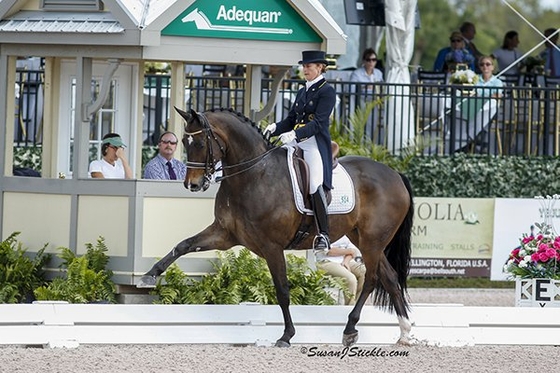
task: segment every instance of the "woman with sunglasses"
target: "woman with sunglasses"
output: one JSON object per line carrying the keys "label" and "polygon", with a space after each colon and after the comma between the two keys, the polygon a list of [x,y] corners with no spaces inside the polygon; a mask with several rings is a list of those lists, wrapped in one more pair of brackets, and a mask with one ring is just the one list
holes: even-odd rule
{"label": "woman with sunglasses", "polygon": [[494,66],[494,59],[490,56],[482,56],[479,60],[478,66],[481,72],[475,85],[475,95],[463,98],[458,106],[459,110],[456,119],[458,126],[455,132],[456,136],[455,147],[457,151],[470,153],[473,152],[485,152],[489,144],[488,127],[491,121],[497,112],[498,104],[497,98],[502,96],[503,86],[503,82],[493,74]]}
{"label": "woman with sunglasses", "polygon": [[133,174],[126,157],[124,150],[126,146],[119,135],[115,133],[108,133],[103,137],[101,149],[102,157],[101,159],[92,161],[89,167],[89,172],[92,178],[132,179]]}
{"label": "woman with sunglasses", "polygon": [[173,132],[167,131],[160,135],[158,143],[158,154],[146,164],[144,171],[144,178],[147,179],[172,180],[184,180],[186,175],[186,166],[180,161],[173,156],[177,148],[178,140],[176,136]]}
{"label": "woman with sunglasses", "polygon": [[481,56],[478,65],[481,71],[479,78],[475,85],[476,87],[476,93],[477,97],[488,98],[496,98],[502,96],[503,88],[502,90],[503,84],[502,80],[496,77],[493,73],[495,67],[494,63],[494,59],[490,56]]}
{"label": "woman with sunglasses", "polygon": [[[352,84],[351,89],[352,95],[350,100],[357,101],[360,105],[376,99],[374,88],[376,83],[383,82],[383,74],[381,70],[376,68],[378,61],[377,56],[373,48],[367,48],[362,55],[362,66],[353,71],[350,77],[350,81],[358,84]],[[379,131],[379,127],[375,119],[379,117],[378,108],[374,108],[368,118],[365,129],[365,135],[369,140],[374,140],[374,131]],[[383,137],[380,132],[377,137],[379,144],[383,144]],[[362,93],[356,96],[356,92]]]}
{"label": "woman with sunglasses", "polygon": [[475,67],[475,58],[465,46],[465,41],[462,35],[459,31],[453,31],[450,36],[450,46],[442,49],[439,51],[434,64],[434,71],[454,72],[457,64],[466,64],[472,71]]}
{"label": "woman with sunglasses", "polygon": [[[362,66],[353,71],[350,77],[350,81],[354,82],[363,83],[370,83],[383,82],[383,75],[382,71],[376,68],[378,60],[375,52],[372,48],[368,48],[363,52],[362,59]],[[373,87],[368,86],[369,89]]]}

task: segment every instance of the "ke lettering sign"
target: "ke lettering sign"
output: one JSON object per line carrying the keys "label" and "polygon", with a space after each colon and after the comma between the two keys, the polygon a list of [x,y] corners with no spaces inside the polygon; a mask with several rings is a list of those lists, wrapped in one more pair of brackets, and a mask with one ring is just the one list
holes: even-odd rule
{"label": "ke lettering sign", "polygon": [[166,27],[162,31],[162,35],[199,37],[222,38],[300,42],[320,42],[323,40],[292,7],[284,1],[276,0],[263,0],[259,1],[249,0],[222,1],[210,0],[197,0]]}
{"label": "ke lettering sign", "polygon": [[521,307],[537,307],[541,308],[548,307],[560,307],[560,281],[549,279],[516,279],[516,306]]}

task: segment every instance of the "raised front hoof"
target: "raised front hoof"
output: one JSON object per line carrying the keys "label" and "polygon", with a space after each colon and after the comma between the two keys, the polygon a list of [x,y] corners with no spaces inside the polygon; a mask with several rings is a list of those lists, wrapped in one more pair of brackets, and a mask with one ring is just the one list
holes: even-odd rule
{"label": "raised front hoof", "polygon": [[353,345],[357,342],[359,337],[359,334],[356,330],[356,332],[349,334],[343,334],[342,344],[346,347],[349,347]]}
{"label": "raised front hoof", "polygon": [[139,288],[155,288],[156,286],[156,276],[152,276],[147,275],[143,276],[142,276],[140,280],[137,284],[136,287]]}
{"label": "raised front hoof", "polygon": [[288,342],[284,341],[280,339],[276,341],[275,347],[291,347],[291,344]]}

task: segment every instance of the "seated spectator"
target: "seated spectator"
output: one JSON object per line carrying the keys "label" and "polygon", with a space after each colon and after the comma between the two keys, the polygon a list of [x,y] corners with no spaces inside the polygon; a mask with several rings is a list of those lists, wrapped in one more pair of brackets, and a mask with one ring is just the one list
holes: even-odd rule
{"label": "seated spectator", "polygon": [[450,47],[443,48],[439,51],[434,64],[433,71],[454,72],[457,64],[464,64],[474,71],[475,67],[475,58],[465,47],[465,42],[462,34],[458,31],[453,31],[450,36]]}
{"label": "seated spectator", "polygon": [[[541,52],[540,56],[544,62],[545,71],[548,75],[553,76],[560,76],[560,52],[559,47],[557,44],[559,35],[557,32],[555,35],[556,29],[554,28],[549,28],[544,31],[544,36],[550,39],[545,43],[545,50]],[[555,36],[550,37],[553,33]]]}
{"label": "seated spectator", "polygon": [[475,84],[476,90],[476,94],[478,97],[489,98],[496,98],[502,96],[503,88],[503,81],[495,76],[493,72],[495,68],[493,58],[490,56],[482,56],[479,60],[479,67],[482,72],[479,76],[477,83]]}
{"label": "seated spectator", "polygon": [[[351,107],[360,106],[366,102],[372,101],[375,97],[375,83],[383,82],[383,74],[381,70],[376,67],[378,63],[377,56],[373,48],[367,48],[362,55],[362,66],[354,70],[350,76],[350,82],[359,83],[351,87],[352,93],[360,92],[362,94],[359,98],[353,93]],[[373,109],[368,118],[365,128],[365,137],[371,140],[374,140],[374,133],[380,129],[376,120],[378,116],[378,109]],[[380,133],[377,140],[382,141],[382,137]]]}
{"label": "seated spectator", "polygon": [[358,296],[362,291],[364,282],[366,269],[362,261],[361,254],[357,247],[344,235],[342,238],[331,244],[331,249],[327,252],[320,252],[316,253],[316,264],[317,268],[322,270],[330,275],[343,278],[348,286],[348,293],[345,293],[345,305],[354,305]]}
{"label": "seated spectator", "polygon": [[506,33],[501,47],[492,52],[492,57],[496,60],[499,71],[503,71],[510,67],[505,73],[513,75],[520,73],[520,69],[523,65],[516,60],[524,54],[517,49],[519,42],[520,44],[518,33],[512,30]]}
{"label": "seated spectator", "polygon": [[176,136],[173,132],[166,131],[160,135],[158,143],[158,154],[146,164],[144,171],[144,178],[147,179],[174,180],[184,180],[186,175],[186,165],[174,158],[174,154],[177,148],[178,140]]}
{"label": "seated spectator", "polygon": [[479,67],[482,72],[478,77],[478,81],[474,84],[475,90],[475,95],[462,98],[457,105],[457,111],[455,119],[455,128],[454,132],[455,149],[460,152],[483,152],[488,145],[488,128],[492,120],[497,113],[498,105],[498,98],[502,96],[503,92],[503,81],[492,74],[495,67],[493,58],[490,56],[482,56],[479,61]]}
{"label": "seated spectator", "polygon": [[353,71],[350,77],[350,81],[354,82],[365,83],[370,83],[383,82],[383,74],[380,70],[376,68],[377,62],[378,62],[376,53],[372,48],[368,48],[363,52],[362,59],[362,66]]}
{"label": "seated spectator", "polygon": [[115,133],[108,133],[103,137],[101,150],[102,154],[102,159],[90,162],[89,173],[92,178],[133,179],[133,174],[126,157],[124,150],[126,146],[119,135]]}

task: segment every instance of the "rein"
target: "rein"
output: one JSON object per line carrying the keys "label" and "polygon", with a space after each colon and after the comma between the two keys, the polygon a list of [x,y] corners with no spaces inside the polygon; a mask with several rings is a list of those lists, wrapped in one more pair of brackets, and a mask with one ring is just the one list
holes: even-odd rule
{"label": "rein", "polygon": [[217,183],[223,180],[240,174],[250,170],[251,169],[256,166],[275,150],[279,147],[274,148],[270,149],[264,153],[254,158],[249,160],[243,161],[234,165],[227,166],[223,166],[219,167],[216,171],[230,169],[238,167],[243,166],[250,163],[255,162],[255,163],[246,168],[236,172],[223,176],[215,178]]}
{"label": "rein", "polygon": [[256,166],[267,157],[275,150],[280,147],[276,146],[268,150],[264,153],[254,158],[237,163],[233,165],[221,166],[217,168],[215,167],[217,162],[213,155],[212,143],[212,139],[217,143],[223,156],[225,156],[226,152],[211,128],[207,117],[202,113],[197,113],[203,129],[193,132],[185,132],[185,135],[190,136],[190,137],[204,133],[206,134],[207,149],[208,149],[205,162],[195,162],[187,161],[186,166],[196,169],[205,169],[205,177],[209,182],[213,174],[218,171],[228,170],[244,166],[251,164],[247,167],[234,173],[215,178],[215,182],[220,182],[225,179],[235,176],[250,170]]}

